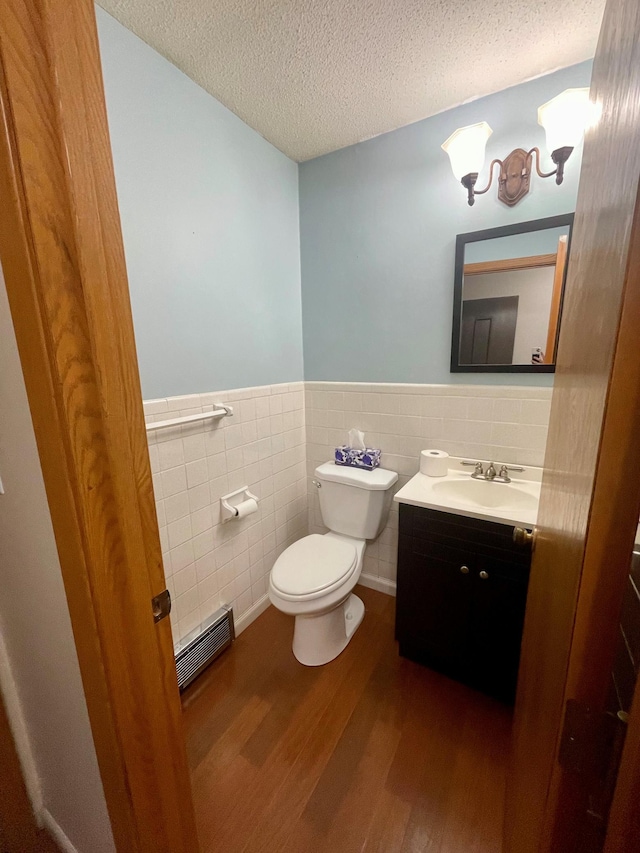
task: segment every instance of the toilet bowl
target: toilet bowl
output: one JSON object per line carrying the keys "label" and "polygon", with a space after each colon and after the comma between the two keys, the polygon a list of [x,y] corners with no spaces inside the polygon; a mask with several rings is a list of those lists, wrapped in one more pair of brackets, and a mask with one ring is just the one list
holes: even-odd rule
{"label": "toilet bowl", "polygon": [[270,600],[278,609],[295,617],[293,651],[298,661],[309,666],[321,665],[332,660],[342,652],[364,617],[364,604],[352,591],[360,577],[366,541],[356,540],[330,532],[325,535],[313,534],[297,541],[286,550],[275,563],[270,576],[269,593]]}
{"label": "toilet bowl", "polygon": [[322,665],[334,659],[344,650],[364,617],[364,603],[352,592],[361,574],[367,538],[376,538],[384,526],[392,495],[391,487],[397,480],[397,473],[378,468],[374,472],[345,468],[326,462],[317,468],[315,484],[319,492],[322,517],[331,531],[324,535],[311,534],[292,544],[277,559],[270,574],[269,595],[272,604],[283,612],[295,616],[293,644],[293,653],[300,663],[310,666]]}

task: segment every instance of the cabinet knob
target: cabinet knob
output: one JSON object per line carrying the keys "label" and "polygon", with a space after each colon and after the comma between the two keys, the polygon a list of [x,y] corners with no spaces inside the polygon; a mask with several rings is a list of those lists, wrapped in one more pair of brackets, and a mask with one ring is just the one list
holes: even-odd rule
{"label": "cabinet knob", "polygon": [[482,570],[481,572],[480,570],[479,577],[482,579],[488,579],[489,575],[487,571]]}
{"label": "cabinet knob", "polygon": [[460,572],[464,574],[468,574],[469,572],[469,568],[465,565],[464,565],[460,567]]}

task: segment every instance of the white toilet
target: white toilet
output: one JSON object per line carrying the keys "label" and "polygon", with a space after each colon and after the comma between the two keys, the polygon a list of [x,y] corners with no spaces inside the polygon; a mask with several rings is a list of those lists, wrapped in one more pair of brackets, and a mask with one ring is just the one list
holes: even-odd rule
{"label": "white toilet", "polygon": [[399,477],[395,472],[379,468],[372,471],[340,466],[328,461],[316,468],[315,473],[323,521],[330,531],[326,535],[312,534],[297,541],[284,551],[276,561],[270,574],[269,597],[273,605],[281,611],[295,616],[293,652],[298,661],[309,666],[323,665],[337,657],[344,649],[363,619],[364,604],[352,591],[360,576],[367,539],[374,539],[380,534],[385,524],[392,496],[391,488]]}

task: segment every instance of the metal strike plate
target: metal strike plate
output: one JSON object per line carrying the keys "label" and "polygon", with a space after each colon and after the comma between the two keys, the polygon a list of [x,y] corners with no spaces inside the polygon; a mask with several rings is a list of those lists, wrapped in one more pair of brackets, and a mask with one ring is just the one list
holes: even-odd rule
{"label": "metal strike plate", "polygon": [[157,623],[170,614],[171,608],[171,597],[168,589],[166,589],[158,595],[152,598],[152,610],[154,618],[154,622]]}

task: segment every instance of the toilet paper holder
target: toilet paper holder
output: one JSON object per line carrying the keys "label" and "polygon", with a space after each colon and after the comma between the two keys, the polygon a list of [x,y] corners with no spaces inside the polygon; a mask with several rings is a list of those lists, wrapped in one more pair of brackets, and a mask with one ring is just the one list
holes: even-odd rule
{"label": "toilet paper holder", "polygon": [[[257,511],[258,498],[245,486],[230,493],[220,498],[221,504],[221,522],[227,522]],[[255,502],[255,506],[250,506],[243,513],[240,506],[250,501]]]}

